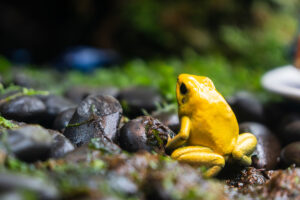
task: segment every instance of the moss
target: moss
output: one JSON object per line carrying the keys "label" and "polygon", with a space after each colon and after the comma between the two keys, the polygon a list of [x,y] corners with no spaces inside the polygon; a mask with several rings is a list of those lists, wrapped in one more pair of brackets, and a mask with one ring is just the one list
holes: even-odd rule
{"label": "moss", "polygon": [[1,90],[0,92],[3,94],[8,93],[10,91],[17,91],[17,92],[12,94],[5,98],[0,100],[0,105],[4,103],[8,102],[22,96],[28,96],[45,95],[49,95],[49,93],[48,91],[44,91],[32,89],[26,88],[22,88],[18,86],[14,86],[14,85],[7,88],[1,88]]}
{"label": "moss", "polygon": [[18,127],[17,125],[1,116],[0,117],[0,130],[4,128],[6,129],[10,129]]}
{"label": "moss", "polygon": [[105,137],[107,136],[101,136],[103,137],[96,138],[92,138],[89,144],[89,148],[100,151],[101,153],[110,155],[108,154],[120,153],[120,149],[112,142],[107,138]]}
{"label": "moss", "polygon": [[94,119],[90,119],[79,123],[70,124],[70,123],[66,126],[68,127],[75,127],[82,126],[80,125],[86,124],[92,121]]}
{"label": "moss", "polygon": [[158,146],[162,146],[163,145],[163,141],[162,140],[159,136],[160,132],[157,130],[152,130],[152,132],[156,140],[155,144],[158,144]]}
{"label": "moss", "polygon": [[95,169],[96,170],[102,170],[106,169],[107,166],[105,162],[99,159],[95,160],[94,159],[91,163],[91,167]]}

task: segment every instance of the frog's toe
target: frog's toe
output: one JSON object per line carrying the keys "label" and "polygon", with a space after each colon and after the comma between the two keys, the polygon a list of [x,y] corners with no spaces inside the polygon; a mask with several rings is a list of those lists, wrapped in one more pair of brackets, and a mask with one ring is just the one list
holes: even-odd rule
{"label": "frog's toe", "polygon": [[235,160],[239,160],[241,164],[247,166],[251,165],[251,155],[254,151],[256,147],[257,141],[256,137],[253,134],[249,133],[242,133],[244,134],[240,134],[238,138],[237,143],[232,153],[232,155]]}

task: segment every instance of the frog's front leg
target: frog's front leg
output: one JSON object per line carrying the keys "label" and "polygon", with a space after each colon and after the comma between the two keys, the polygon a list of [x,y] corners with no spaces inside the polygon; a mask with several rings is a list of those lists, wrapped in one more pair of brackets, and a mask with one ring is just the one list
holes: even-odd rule
{"label": "frog's front leg", "polygon": [[187,163],[198,166],[203,166],[208,167],[208,170],[204,173],[204,177],[211,177],[217,175],[222,168],[223,168],[225,164],[225,160],[224,157],[218,154],[213,152],[210,148],[199,146],[185,146],[187,147],[182,147],[175,150],[171,155],[172,158],[178,160],[178,161]]}
{"label": "frog's front leg", "polygon": [[166,149],[167,151],[171,151],[185,144],[189,137],[191,124],[190,120],[187,116],[183,116],[181,119],[181,127],[179,132],[174,138],[170,139],[166,145]]}
{"label": "frog's front leg", "polygon": [[257,139],[256,138],[253,134],[249,133],[243,133],[238,136],[237,143],[232,153],[232,157],[236,160],[237,160],[242,164],[246,166],[247,166],[251,165],[252,161],[251,160],[251,155],[254,151],[256,147],[257,143]]}

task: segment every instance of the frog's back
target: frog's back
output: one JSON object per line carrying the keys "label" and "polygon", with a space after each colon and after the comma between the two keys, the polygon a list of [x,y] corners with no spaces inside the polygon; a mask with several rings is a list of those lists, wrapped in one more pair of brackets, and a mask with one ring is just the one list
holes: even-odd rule
{"label": "frog's back", "polygon": [[192,114],[191,119],[192,126],[188,143],[191,145],[197,145],[206,146],[212,149],[216,152],[222,155],[232,154],[231,153],[236,143],[237,138],[239,130],[237,121],[235,116],[233,112],[228,104],[225,100],[222,95],[215,91],[214,98],[204,106],[203,106]]}

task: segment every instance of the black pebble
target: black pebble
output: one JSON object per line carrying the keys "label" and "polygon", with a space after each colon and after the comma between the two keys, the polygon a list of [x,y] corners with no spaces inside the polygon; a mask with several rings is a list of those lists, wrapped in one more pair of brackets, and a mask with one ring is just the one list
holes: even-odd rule
{"label": "black pebble", "polygon": [[42,116],[45,112],[46,111],[46,107],[44,103],[38,98],[33,96],[22,96],[7,102],[0,106],[0,111],[3,117],[7,118],[8,119],[12,119],[18,121],[34,123],[40,121],[40,120]]}
{"label": "black pebble", "polygon": [[252,165],[257,168],[273,169],[277,166],[279,159],[278,159],[280,155],[281,147],[280,143],[276,136],[266,127],[263,125],[259,123],[251,122],[246,122],[241,124],[240,125],[240,133],[249,132],[255,135],[257,139],[257,146],[253,156],[252,157],[252,161],[253,161]]}

